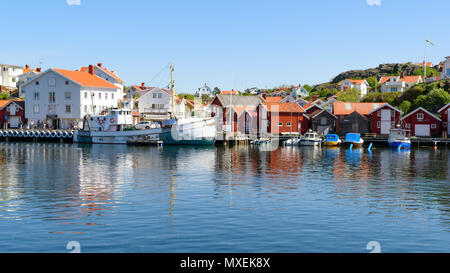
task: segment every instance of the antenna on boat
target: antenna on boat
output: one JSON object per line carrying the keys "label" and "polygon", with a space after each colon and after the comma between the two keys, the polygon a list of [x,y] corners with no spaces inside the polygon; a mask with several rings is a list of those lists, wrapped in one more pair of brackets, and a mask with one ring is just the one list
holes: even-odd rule
{"label": "antenna on boat", "polygon": [[174,82],[173,78],[174,66],[173,64],[170,65],[171,79],[170,83],[171,93],[171,103],[172,107],[171,118],[175,118],[174,111],[175,113],[175,103],[174,86]]}

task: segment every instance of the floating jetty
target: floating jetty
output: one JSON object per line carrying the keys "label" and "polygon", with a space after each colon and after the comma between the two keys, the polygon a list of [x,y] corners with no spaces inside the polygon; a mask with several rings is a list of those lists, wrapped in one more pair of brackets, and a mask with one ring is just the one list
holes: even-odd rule
{"label": "floating jetty", "polygon": [[35,130],[13,129],[6,129],[4,130],[0,130],[0,140],[7,141],[14,141],[35,142],[39,141],[54,142],[73,142],[74,130]]}

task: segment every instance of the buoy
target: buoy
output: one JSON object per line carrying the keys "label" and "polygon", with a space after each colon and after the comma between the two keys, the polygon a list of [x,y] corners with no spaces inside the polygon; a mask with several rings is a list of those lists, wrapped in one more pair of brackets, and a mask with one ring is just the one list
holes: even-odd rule
{"label": "buoy", "polygon": [[62,135],[61,131],[57,131],[59,132],[56,132],[56,137],[61,138],[62,136]]}
{"label": "buoy", "polygon": [[17,131],[13,131],[13,135],[12,133],[13,137],[17,137],[18,136],[18,132]]}
{"label": "buoy", "polygon": [[51,137],[51,132],[50,131],[46,131],[45,133],[45,137]]}
{"label": "buoy", "polygon": [[46,137],[46,132],[42,131],[41,131],[37,133],[39,134],[39,137]]}
{"label": "buoy", "polygon": [[66,131],[63,131],[61,135],[62,135],[63,138],[67,138],[68,134]]}
{"label": "buoy", "polygon": [[1,133],[3,137],[7,137],[8,135],[7,131],[2,131]]}
{"label": "buoy", "polygon": [[73,137],[73,132],[68,132],[68,137],[71,138]]}
{"label": "buoy", "polygon": [[54,131],[52,131],[50,135],[52,138],[56,137],[57,133]]}
{"label": "buoy", "polygon": [[23,137],[24,135],[23,131],[20,131],[17,133],[18,137]]}
{"label": "buoy", "polygon": [[26,132],[23,132],[23,136],[25,137],[29,137],[30,133],[28,131],[24,131]]}

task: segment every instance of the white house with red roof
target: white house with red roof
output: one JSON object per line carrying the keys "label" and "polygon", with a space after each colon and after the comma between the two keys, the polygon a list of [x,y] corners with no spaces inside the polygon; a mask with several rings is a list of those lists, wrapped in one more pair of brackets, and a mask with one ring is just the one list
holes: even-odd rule
{"label": "white house with red roof", "polygon": [[[146,119],[151,120],[164,120],[169,118],[172,111],[172,98],[171,91],[166,89],[157,87],[153,87],[135,101],[138,103],[138,110],[141,115]],[[184,103],[182,99],[175,95],[174,100],[175,107]],[[179,113],[183,112],[184,116],[184,111],[180,105],[179,108],[175,108],[175,113]]]}
{"label": "white house with red roof", "polygon": [[87,114],[92,115],[99,114],[107,108],[116,107],[121,99],[122,90],[117,86],[110,82],[96,75],[92,67],[88,72],[50,68],[29,80],[19,87],[25,95],[25,115],[29,122],[33,121],[34,125],[45,122],[53,128],[67,129],[72,127],[81,125],[82,120]]}
{"label": "white house with red roof", "polygon": [[97,63],[97,65],[90,65],[87,67],[82,67],[81,66],[80,71],[84,72],[88,72],[92,66],[94,70],[94,74],[106,80],[107,81],[112,83],[120,88],[122,93],[123,93],[124,86],[124,82],[118,75],[115,71],[109,70],[105,67],[104,67],[102,63]]}
{"label": "white house with red roof", "polygon": [[423,82],[423,77],[418,75],[416,76],[404,76],[403,74],[400,76],[384,76],[380,78],[379,83],[381,86],[381,92],[403,92],[415,85]]}
{"label": "white house with red roof", "polygon": [[339,83],[340,87],[340,90],[343,91],[353,88],[354,88],[360,91],[361,93],[361,97],[363,97],[367,94],[369,86],[368,82],[365,80],[361,80],[347,79],[345,80],[344,80]]}
{"label": "white house with red roof", "polygon": [[23,74],[23,67],[15,65],[1,64],[0,65],[0,86],[3,91],[3,88],[16,88],[16,83],[19,75]]}
{"label": "white house with red roof", "polygon": [[440,79],[446,79],[450,78],[450,56],[448,56],[445,61],[443,61],[440,65]]}

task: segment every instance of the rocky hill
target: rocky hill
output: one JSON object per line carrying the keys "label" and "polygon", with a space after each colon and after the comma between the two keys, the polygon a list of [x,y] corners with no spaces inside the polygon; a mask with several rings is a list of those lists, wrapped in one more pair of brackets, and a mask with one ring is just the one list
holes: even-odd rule
{"label": "rocky hill", "polygon": [[[357,78],[364,79],[369,77],[374,76],[378,78],[382,76],[391,75],[400,75],[403,71],[405,76],[413,75],[418,72],[420,72],[423,67],[412,63],[395,63],[391,64],[381,64],[377,67],[364,70],[352,70],[341,73],[335,77],[332,81],[332,83],[337,83],[343,80],[350,78],[357,79]],[[437,66],[435,66],[434,69],[437,69]]]}

